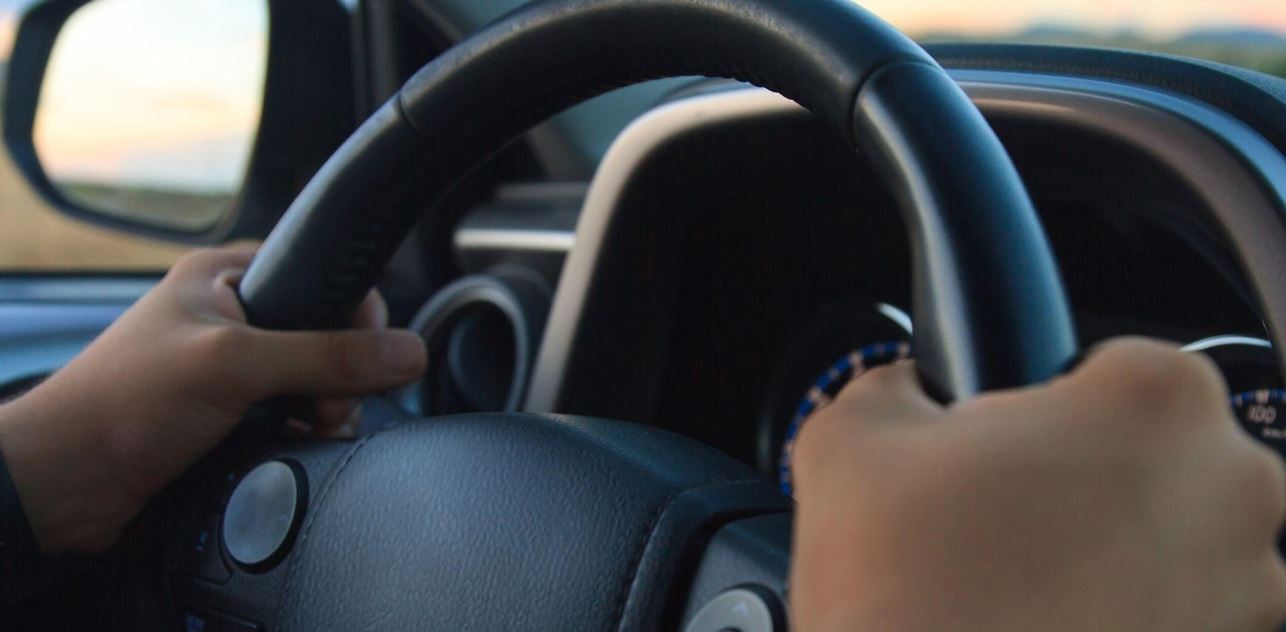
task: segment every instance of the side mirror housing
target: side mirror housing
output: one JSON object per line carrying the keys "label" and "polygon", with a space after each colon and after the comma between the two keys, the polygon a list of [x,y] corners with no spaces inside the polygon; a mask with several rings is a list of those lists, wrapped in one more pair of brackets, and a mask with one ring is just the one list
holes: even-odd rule
{"label": "side mirror housing", "polygon": [[4,139],[23,176],[54,208],[77,219],[131,233],[190,243],[211,243],[265,235],[302,186],[355,125],[349,12],[335,0],[238,0],[214,3],[155,0],[48,0],[27,9],[18,28],[4,92]]}

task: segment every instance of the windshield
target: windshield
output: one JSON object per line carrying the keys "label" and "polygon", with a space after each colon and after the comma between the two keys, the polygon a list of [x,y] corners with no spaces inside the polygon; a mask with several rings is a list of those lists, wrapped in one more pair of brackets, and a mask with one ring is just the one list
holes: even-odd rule
{"label": "windshield", "polygon": [[[921,42],[970,41],[1011,42],[1110,47],[1163,52],[1225,63],[1286,77],[1286,0],[859,0],[860,4]],[[571,148],[589,164],[596,164],[619,130],[679,84],[672,79],[627,88],[586,103],[555,119]],[[466,32],[477,29],[527,0],[434,0],[435,13]]]}
{"label": "windshield", "polygon": [[1232,64],[1286,77],[1286,0],[990,0],[983,2],[952,0],[869,0],[861,4],[922,41],[993,41],[1101,46],[1170,53]]}
{"label": "windshield", "polygon": [[[921,41],[993,41],[1101,46],[1164,52],[1223,62],[1286,77],[1286,0],[860,0],[860,4]],[[523,0],[440,0],[445,15],[466,29],[476,29],[507,11],[523,4]]]}

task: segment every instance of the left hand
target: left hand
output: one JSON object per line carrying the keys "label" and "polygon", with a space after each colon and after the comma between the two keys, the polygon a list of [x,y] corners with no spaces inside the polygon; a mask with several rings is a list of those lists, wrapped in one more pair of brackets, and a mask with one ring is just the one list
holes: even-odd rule
{"label": "left hand", "polygon": [[1286,513],[1286,471],[1279,456],[1244,432],[1232,416],[1222,375],[1211,361],[1168,344],[1125,338],[1099,346],[1074,372],[1042,385],[982,395],[944,408],[925,393],[911,362],[874,369],[853,382],[803,427],[793,450],[796,508],[790,596],[794,628],[811,632],[849,630],[1059,631],[1108,630],[1191,632],[1277,630],[1286,615],[1286,567],[1275,543]]}
{"label": "left hand", "polygon": [[28,394],[0,407],[0,446],[39,543],[43,551],[100,551],[115,542],[123,528],[150,498],[228,435],[253,404],[276,395],[314,395],[316,428],[324,433],[338,429],[349,419],[357,397],[410,383],[423,372],[426,362],[423,341],[410,331],[384,329],[385,307],[376,293],[367,298],[356,319],[363,329],[316,332],[265,331],[248,325],[235,289],[256,248],[244,246],[194,251],[177,262],[166,277],[70,363]]}

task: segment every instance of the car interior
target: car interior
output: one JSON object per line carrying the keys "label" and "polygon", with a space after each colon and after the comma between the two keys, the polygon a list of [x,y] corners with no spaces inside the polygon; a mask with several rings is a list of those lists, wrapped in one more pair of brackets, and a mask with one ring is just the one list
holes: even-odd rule
{"label": "car interior", "polygon": [[[1165,339],[1214,358],[1229,385],[1230,405],[1246,431],[1286,456],[1286,355],[1286,78],[1212,61],[1131,49],[975,41],[920,44],[848,0],[549,0],[530,4],[465,0],[245,1],[264,13],[261,107],[234,190],[207,215],[148,214],[138,192],[111,196],[58,174],[41,140],[51,122],[40,110],[65,38],[80,11],[119,0],[45,0],[23,10],[6,72],[4,141],[24,180],[58,213],[111,230],[192,245],[266,239],[239,290],[252,324],[279,329],[341,328],[371,286],[387,297],[392,323],[418,331],[429,348],[429,370],[417,384],[364,401],[359,436],[343,441],[287,439],[272,405],[252,413],[235,435],[156,500],[116,549],[92,559],[62,559],[22,614],[32,627],[207,630],[454,629],[786,630],[791,519],[790,446],[806,417],[867,367],[914,356],[925,387],[943,403],[1056,378],[1102,340],[1133,335]],[[159,279],[151,273],[0,275],[0,401],[19,394],[61,367]]]}

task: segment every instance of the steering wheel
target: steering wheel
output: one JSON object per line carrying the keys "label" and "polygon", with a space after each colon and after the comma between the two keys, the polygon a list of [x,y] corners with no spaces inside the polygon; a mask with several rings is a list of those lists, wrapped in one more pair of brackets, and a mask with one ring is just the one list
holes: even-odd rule
{"label": "steering wheel", "polygon": [[[923,384],[943,402],[1046,380],[1056,375],[1076,352],[1070,316],[1051,252],[1018,174],[986,122],[948,75],[918,45],[849,0],[551,0],[516,10],[428,64],[351,136],[304,189],[264,245],[239,287],[250,322],[262,327],[304,329],[343,326],[418,216],[403,194],[411,181],[441,193],[530,126],[593,95],[644,79],[689,75],[731,77],[767,87],[807,107],[865,156],[895,194],[913,247],[915,345]],[[224,547],[238,563],[222,587],[187,593],[183,600],[267,623],[275,630],[354,629],[673,629],[679,626],[695,585],[694,569],[716,529],[758,515],[788,516],[791,502],[749,468],[704,445],[648,427],[594,419],[495,414],[410,422],[351,443],[287,444],[273,449],[269,461],[295,488],[290,533],[274,540],[272,555],[245,561],[234,549],[228,525],[246,526],[241,482],[224,519]],[[775,533],[762,544],[788,556],[788,534]],[[723,567],[729,585],[754,578],[735,578],[736,560]]]}

